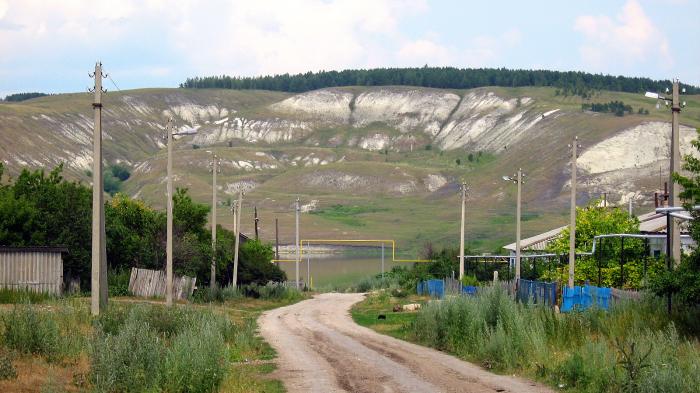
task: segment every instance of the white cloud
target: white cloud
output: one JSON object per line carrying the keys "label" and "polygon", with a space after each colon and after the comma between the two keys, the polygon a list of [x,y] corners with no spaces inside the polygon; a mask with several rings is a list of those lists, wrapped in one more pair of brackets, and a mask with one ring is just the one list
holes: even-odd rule
{"label": "white cloud", "polygon": [[397,60],[402,65],[420,66],[425,64],[437,66],[450,65],[455,66],[476,67],[499,66],[499,62],[507,50],[519,44],[522,39],[522,33],[517,29],[511,29],[497,35],[479,35],[468,40],[466,46],[459,48],[452,46],[447,46],[440,43],[440,39],[434,34],[428,34],[427,37],[412,41],[405,42],[398,51]]}
{"label": "white cloud", "polygon": [[413,41],[407,42],[398,50],[398,59],[402,65],[413,66],[420,66],[425,64],[436,65],[448,65],[452,62],[453,56],[450,49],[430,39],[421,39]]}
{"label": "white cloud", "polygon": [[645,13],[640,4],[635,0],[628,0],[615,19],[602,15],[597,16],[585,15],[575,18],[574,30],[583,34],[584,42],[579,49],[582,59],[585,64],[598,70],[609,69],[611,65],[623,62],[626,66],[641,62],[652,61],[656,64],[664,64],[668,66],[672,61],[669,51],[667,38]]}
{"label": "white cloud", "polygon": [[415,1],[400,1],[342,0],[330,1],[314,0],[302,1],[298,0],[281,2],[262,1],[252,2],[234,2],[213,17],[210,10],[200,11],[195,3],[184,7],[179,11],[177,27],[172,31],[172,42],[187,56],[198,71],[204,73],[239,73],[250,74],[295,72],[363,66],[386,60],[387,49],[401,39],[398,28],[401,18],[425,10],[425,3]]}

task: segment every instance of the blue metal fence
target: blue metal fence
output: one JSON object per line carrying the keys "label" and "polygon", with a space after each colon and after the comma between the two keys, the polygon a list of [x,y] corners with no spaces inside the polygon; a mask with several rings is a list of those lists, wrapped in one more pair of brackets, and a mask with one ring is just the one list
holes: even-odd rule
{"label": "blue metal fence", "polygon": [[443,298],[445,293],[444,283],[443,280],[434,279],[423,281],[418,283],[417,287],[417,291],[418,295],[423,295],[423,294],[438,298]]}
{"label": "blue metal fence", "polygon": [[553,282],[546,282],[525,280],[521,279],[519,283],[518,289],[516,294],[517,300],[523,303],[528,303],[539,304],[553,307],[557,301],[557,284]]}
{"label": "blue metal fence", "polygon": [[474,286],[462,286],[462,294],[473,295],[471,296],[476,295],[477,291],[478,291],[478,287]]}
{"label": "blue metal fence", "polygon": [[564,287],[561,311],[564,312],[568,312],[574,310],[584,310],[592,306],[595,306],[606,310],[609,308],[612,289],[610,288],[604,288],[588,285],[576,286],[573,288]]}

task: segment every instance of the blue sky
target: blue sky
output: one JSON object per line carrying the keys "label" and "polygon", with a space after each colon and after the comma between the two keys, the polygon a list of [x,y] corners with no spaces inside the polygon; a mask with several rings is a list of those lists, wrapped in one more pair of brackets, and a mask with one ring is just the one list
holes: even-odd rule
{"label": "blue sky", "polygon": [[[19,91],[66,92],[84,91],[91,82],[87,75],[98,58],[120,89],[147,87],[175,87],[188,76],[220,74],[247,75],[366,67],[441,65],[478,67],[535,68],[584,71],[668,79],[678,77],[684,82],[700,85],[700,0],[547,1],[311,0],[264,1],[220,0],[152,0],[76,1],[0,0],[0,96]],[[110,80],[105,86],[115,89]]]}

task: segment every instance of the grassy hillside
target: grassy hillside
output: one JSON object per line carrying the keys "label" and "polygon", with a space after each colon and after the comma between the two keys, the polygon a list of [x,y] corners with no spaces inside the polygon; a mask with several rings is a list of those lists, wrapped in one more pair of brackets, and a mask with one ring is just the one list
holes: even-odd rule
{"label": "grassy hillside", "polygon": [[[276,110],[272,105],[293,96],[287,93],[262,91],[151,89],[111,92],[104,97],[105,164],[121,162],[131,168],[132,176],[124,183],[123,191],[162,209],[164,205],[166,155],[161,138],[166,116],[174,116],[178,127],[198,128],[198,136],[177,139],[174,157],[175,186],[189,188],[196,201],[211,203],[211,175],[207,167],[211,150],[224,160],[219,178],[217,221],[228,228],[233,226],[228,204],[242,187],[246,191],[242,221],[243,232],[253,233],[252,206],[258,206],[262,239],[274,241],[274,220],[278,217],[281,242],[293,242],[293,202],[298,196],[307,209],[323,212],[302,214],[302,238],[393,238],[407,258],[414,255],[427,240],[439,244],[456,244],[459,231],[459,183],[465,179],[470,187],[467,215],[467,244],[481,251],[490,251],[514,239],[515,186],[500,179],[522,167],[528,178],[523,190],[524,237],[566,223],[568,208],[568,145],[577,134],[584,151],[626,130],[648,122],[669,122],[671,112],[638,94],[598,92],[585,102],[581,97],[556,95],[555,88],[484,88],[469,90],[347,87],[333,90],[356,99],[362,93],[395,94],[383,103],[376,116],[359,125],[323,118],[334,107],[319,107],[319,114]],[[86,172],[91,166],[91,97],[86,94],[65,94],[0,105],[0,155],[12,174],[24,167],[50,167],[65,161],[67,176],[88,182]],[[653,206],[653,191],[659,188],[658,167],[666,162],[660,155],[654,177],[650,174],[653,165],[625,172],[625,187],[610,182],[610,175],[579,173],[580,204],[607,191],[621,197],[626,192],[637,192],[636,207],[641,212]],[[464,146],[441,151],[438,136],[427,133],[423,127],[429,120],[444,127],[451,122],[474,121],[470,116],[478,118],[468,130],[481,126],[486,131],[477,138],[488,138],[500,127],[519,121],[526,125],[510,127],[496,142],[483,149],[467,132]],[[457,94],[461,105],[473,104],[475,114],[457,119],[456,107],[443,119],[412,96],[437,92]],[[582,112],[581,103],[605,103],[616,99],[632,106],[635,114],[622,117],[604,113]],[[700,128],[700,96],[687,96],[681,124]],[[412,93],[401,106],[389,107],[397,95]],[[649,115],[636,115],[638,108],[649,110]]]}

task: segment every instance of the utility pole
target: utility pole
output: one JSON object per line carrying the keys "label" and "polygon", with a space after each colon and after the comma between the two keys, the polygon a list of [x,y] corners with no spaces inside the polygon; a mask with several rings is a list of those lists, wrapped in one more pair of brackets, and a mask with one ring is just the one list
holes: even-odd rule
{"label": "utility pole", "polygon": [[571,175],[571,192],[570,215],[569,259],[568,288],[574,288],[575,268],[575,261],[576,257],[575,250],[576,228],[576,188],[577,182],[576,178],[577,172],[577,155],[578,141],[578,137],[575,135],[573,142],[570,146],[572,148]]}
{"label": "utility pole", "polygon": [[[278,220],[279,219],[275,218],[275,259],[279,260],[279,235]],[[278,267],[279,266],[279,262],[277,262]]]}
{"label": "utility pole", "polygon": [[384,279],[385,267],[385,245],[383,241],[381,244],[381,269],[382,279]]}
{"label": "utility pole", "polygon": [[309,290],[310,288],[310,253],[307,252],[307,271],[306,286]]}
{"label": "utility pole", "polygon": [[[685,102],[680,103],[680,94],[685,92],[685,88],[681,91],[680,87],[680,83],[678,79],[674,79],[672,87],[671,98],[658,93],[648,92],[644,93],[646,97],[664,101],[666,105],[671,104],[672,118],[670,154],[669,177],[670,186],[668,204],[669,207],[678,207],[680,204],[679,196],[680,188],[673,178],[674,173],[678,173],[680,169],[679,128],[679,120],[681,108],[685,106]],[[671,264],[679,265],[681,258],[680,235],[680,229],[677,219],[667,213],[667,248],[668,268],[671,269]],[[670,297],[669,299],[669,312],[670,310]]]}
{"label": "utility pole", "polygon": [[[680,97],[679,80],[675,79],[673,82],[671,103],[672,115],[672,136],[669,180],[671,185],[670,190],[670,207],[676,207],[680,206],[679,194],[680,190],[679,185],[673,178],[673,173],[679,173],[680,169],[679,127],[679,117],[681,109]],[[668,213],[667,233],[671,240],[671,248],[669,256],[675,266],[679,266],[681,259],[680,236],[679,221]]]}
{"label": "utility pole", "polygon": [[241,236],[240,235],[241,229],[240,225],[240,221],[242,213],[242,201],[243,193],[244,192],[240,191],[238,200],[236,204],[236,213],[234,218],[235,222],[234,227],[235,236],[234,255],[234,266],[233,277],[232,279],[234,288],[238,287],[237,286],[238,267],[239,261],[239,245]]}
{"label": "utility pole", "polygon": [[106,244],[104,206],[103,181],[101,117],[102,105],[102,78],[107,76],[102,74],[102,63],[96,62],[94,73],[89,76],[95,79],[94,88],[94,101],[92,105],[94,112],[93,157],[93,189],[92,212],[92,238],[91,261],[91,314],[96,316],[106,309],[108,301]]}
{"label": "utility pole", "polygon": [[258,240],[259,238],[259,225],[258,227],[259,219],[257,210],[257,206],[255,204],[254,209],[254,221],[255,235],[255,239]]}
{"label": "utility pole", "polygon": [[299,272],[300,254],[299,231],[300,200],[297,197],[295,205],[295,220],[296,224],[295,225],[295,242],[296,248],[295,269],[295,273],[296,285],[297,289],[300,289],[299,280]]}
{"label": "utility pole", "polygon": [[217,190],[217,173],[221,173],[220,164],[220,158],[214,153],[212,153],[212,160],[210,163],[213,176],[212,197],[212,251],[210,287],[212,290],[216,285],[216,228]]}
{"label": "utility pole", "polygon": [[169,118],[165,129],[167,141],[167,189],[166,193],[167,201],[166,205],[167,215],[166,265],[166,305],[171,306],[173,302],[173,203],[172,180],[172,143],[173,137],[172,133],[173,119]]}
{"label": "utility pole", "polygon": [[465,217],[466,199],[467,187],[466,182],[462,182],[461,189],[460,188],[461,196],[461,221],[460,238],[460,242],[459,259],[460,257],[459,266],[459,277],[460,283],[464,276],[464,264],[465,230]]}
{"label": "utility pole", "polygon": [[519,168],[517,174],[517,195],[516,218],[517,221],[516,226],[516,261],[515,274],[516,288],[519,287],[520,276],[521,270],[521,200],[522,178],[522,169]]}
{"label": "utility pole", "polygon": [[521,250],[521,197],[522,193],[521,191],[524,175],[521,168],[519,168],[516,175],[510,176],[503,176],[503,180],[512,182],[517,184],[516,218],[516,249],[515,272],[515,278],[516,290],[519,286],[520,274]]}

